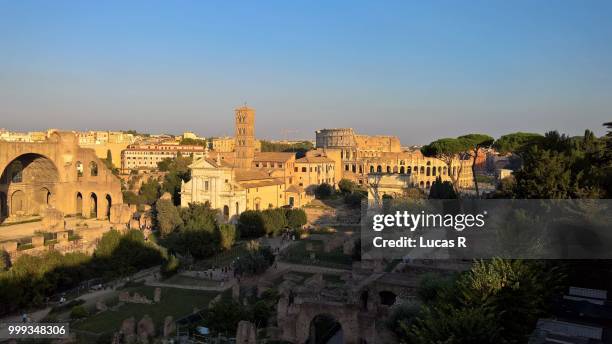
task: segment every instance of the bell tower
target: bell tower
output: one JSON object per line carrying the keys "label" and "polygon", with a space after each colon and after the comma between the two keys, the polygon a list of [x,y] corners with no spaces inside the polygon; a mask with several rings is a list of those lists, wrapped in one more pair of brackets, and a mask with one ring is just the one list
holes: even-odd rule
{"label": "bell tower", "polygon": [[246,104],[235,109],[235,165],[239,168],[250,168],[254,158],[255,148],[254,123],[255,119],[255,110],[246,106]]}

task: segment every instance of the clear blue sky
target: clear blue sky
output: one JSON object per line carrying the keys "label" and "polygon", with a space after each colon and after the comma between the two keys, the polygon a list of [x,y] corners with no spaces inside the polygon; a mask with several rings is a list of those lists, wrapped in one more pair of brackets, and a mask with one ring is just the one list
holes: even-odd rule
{"label": "clear blue sky", "polygon": [[577,135],[589,127],[602,135],[602,122],[612,120],[612,0],[446,1],[241,1],[0,1],[0,127],[16,130],[33,130],[55,127],[70,129],[135,129],[139,131],[177,133],[190,130],[206,136],[232,134],[232,108],[246,102],[257,109],[256,136],[282,139],[282,129],[295,130],[290,136],[312,138],[317,127],[353,127],[362,133],[399,135],[404,144],[425,143],[438,137],[455,136],[471,132],[485,132],[497,136],[506,132],[556,130]]}

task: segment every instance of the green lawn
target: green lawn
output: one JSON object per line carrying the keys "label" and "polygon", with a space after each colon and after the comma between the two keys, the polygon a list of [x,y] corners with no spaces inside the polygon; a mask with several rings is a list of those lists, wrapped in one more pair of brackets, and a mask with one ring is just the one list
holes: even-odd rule
{"label": "green lawn", "polygon": [[[283,255],[282,260],[287,262],[299,264],[323,266],[335,268],[350,269],[352,265],[352,259],[350,255],[343,254],[342,247],[339,247],[330,252],[324,252],[322,242],[315,240],[303,240],[296,243],[286,250]],[[306,251],[306,247],[307,243],[313,244],[313,252]],[[311,253],[314,253],[315,258],[314,262],[311,258]]]}
{"label": "green lawn", "polygon": [[[189,290],[173,288],[162,288],[162,295],[160,304],[133,304],[127,303],[121,306],[116,311],[108,310],[80,321],[75,322],[71,326],[77,330],[83,330],[98,333],[112,332],[118,330],[123,320],[133,316],[137,323],[146,313],[152,318],[156,325],[156,330],[161,330],[163,325],[164,318],[169,315],[173,316],[175,320],[191,313],[194,307],[201,309],[205,308],[208,304],[218,293],[194,290]],[[131,293],[137,292],[153,300],[154,287],[142,286],[125,289]]]}
{"label": "green lawn", "polygon": [[199,286],[214,287],[219,286],[222,282],[208,280],[206,279],[188,276],[178,274],[162,281],[163,283],[180,285],[193,286]]}
{"label": "green lawn", "polygon": [[210,258],[198,261],[194,263],[195,268],[200,269],[207,269],[213,266],[217,267],[221,267],[230,265],[236,258],[246,254],[247,252],[245,243],[238,243],[230,249],[226,251],[220,253]]}

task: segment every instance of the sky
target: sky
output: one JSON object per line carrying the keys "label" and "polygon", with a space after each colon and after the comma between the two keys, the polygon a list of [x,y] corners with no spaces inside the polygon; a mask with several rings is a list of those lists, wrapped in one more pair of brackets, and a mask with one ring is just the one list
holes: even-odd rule
{"label": "sky", "polygon": [[403,145],[422,144],[443,137],[452,137],[475,132],[498,136],[515,131],[543,132],[555,130],[575,136],[590,128],[598,135],[604,134],[603,122],[612,121],[612,0],[504,1],[486,0],[372,1],[59,1],[0,0],[0,128],[27,131],[55,128],[78,130],[108,130],[133,129],[141,132],[178,134],[188,130],[207,137],[233,134],[233,109],[245,103],[256,109],[256,137],[272,139],[297,138],[312,139],[317,128],[351,127],[363,134],[399,136]]}

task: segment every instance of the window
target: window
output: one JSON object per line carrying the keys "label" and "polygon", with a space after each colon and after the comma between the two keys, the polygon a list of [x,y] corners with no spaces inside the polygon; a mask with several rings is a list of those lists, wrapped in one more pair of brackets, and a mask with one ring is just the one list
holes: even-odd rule
{"label": "window", "polygon": [[209,191],[209,183],[208,181],[204,181],[204,187],[205,191]]}
{"label": "window", "polygon": [[306,167],[302,167],[302,172],[307,172],[307,168]]}
{"label": "window", "polygon": [[90,162],[90,175],[93,176],[98,176],[98,168],[97,163],[93,162]]}

